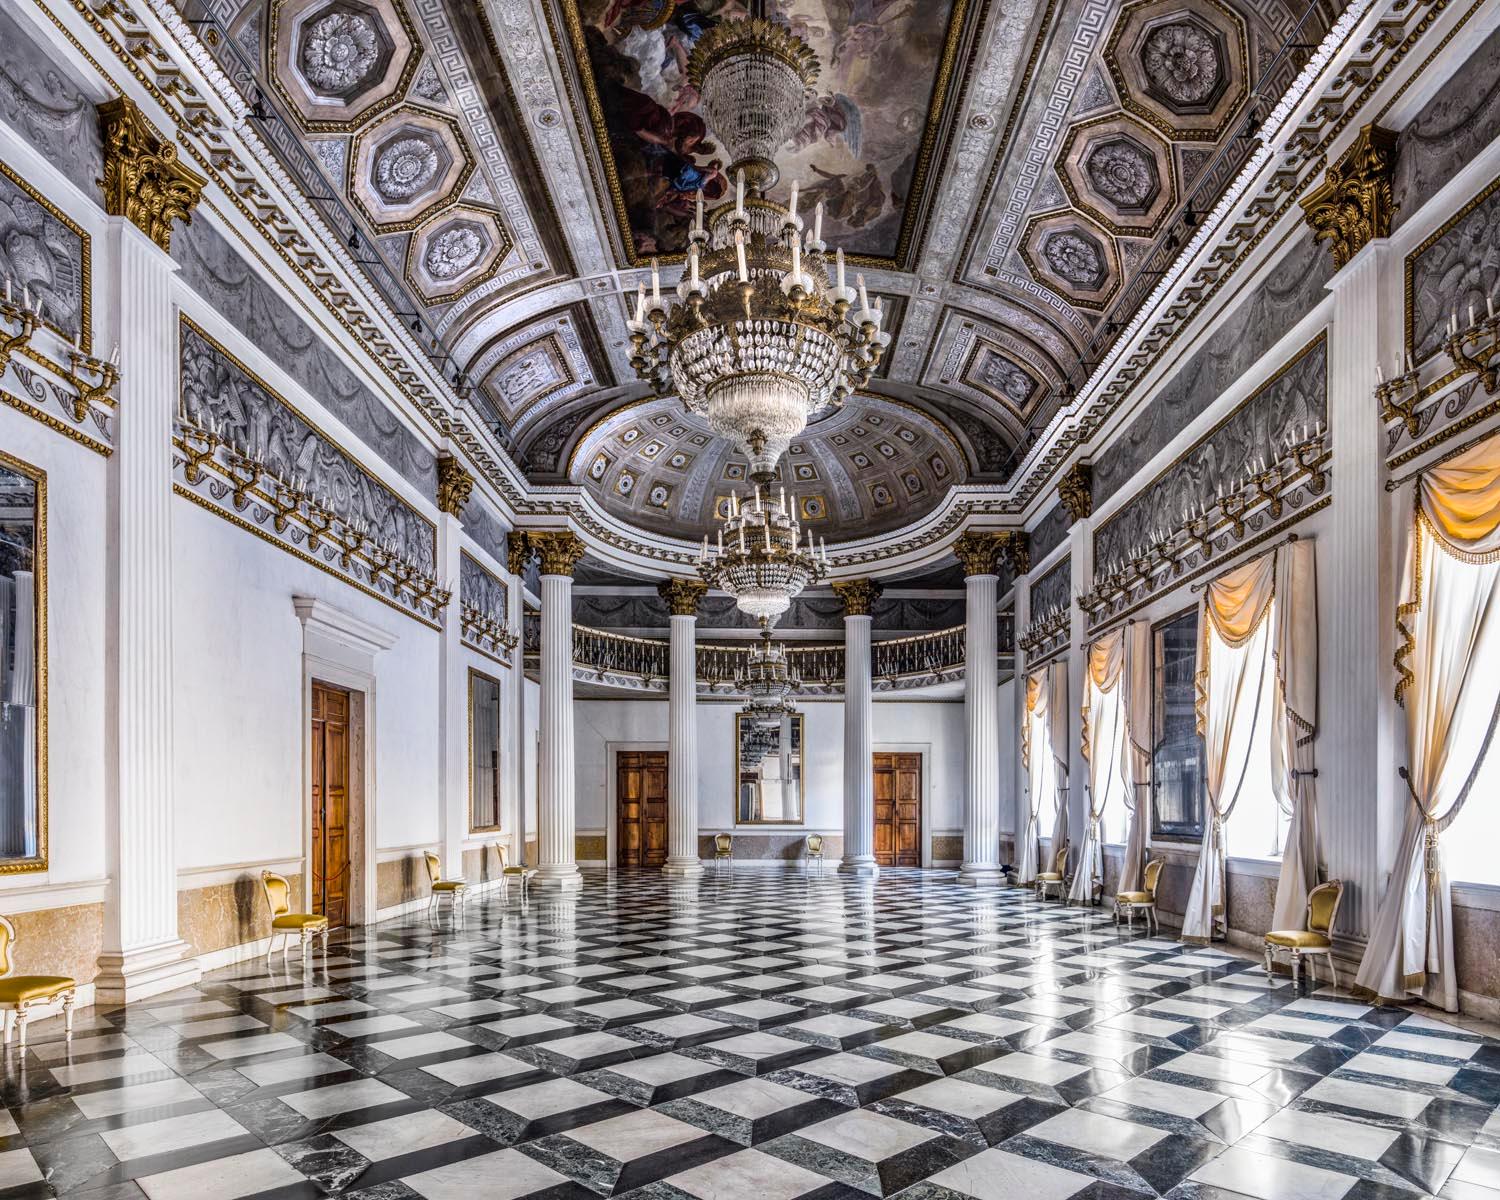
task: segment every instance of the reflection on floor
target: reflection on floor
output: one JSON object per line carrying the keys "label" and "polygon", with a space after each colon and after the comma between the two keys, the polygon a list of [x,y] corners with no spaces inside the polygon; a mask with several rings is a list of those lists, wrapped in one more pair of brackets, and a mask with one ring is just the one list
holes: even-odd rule
{"label": "reflection on floor", "polygon": [[1244,959],[1118,932],[1103,912],[1034,902],[1025,892],[964,890],[946,873],[888,870],[872,889],[831,874],[809,878],[743,870],[683,890],[654,875],[592,876],[576,902],[472,903],[464,927],[434,929],[421,917],[356,933],[306,970],[268,973],[259,961],[215,973],[196,988],[83,1023],[69,1050],[53,1021],[42,1025],[23,1062],[10,1057],[0,1155],[0,1197],[300,1200],[330,1194],[366,1200],[627,1196],[643,1200],[883,1196],[913,1198],[1218,1197],[1500,1200],[1500,1044],[1402,1010],[1378,1010],[1324,993],[1303,998]]}

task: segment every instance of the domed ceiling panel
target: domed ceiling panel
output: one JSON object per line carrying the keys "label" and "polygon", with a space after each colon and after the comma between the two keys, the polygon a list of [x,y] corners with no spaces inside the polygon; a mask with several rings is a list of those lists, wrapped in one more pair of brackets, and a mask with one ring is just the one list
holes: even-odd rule
{"label": "domed ceiling panel", "polygon": [[[816,536],[833,540],[865,536],[898,527],[926,514],[941,501],[948,488],[969,476],[965,456],[955,437],[921,409],[883,398],[860,394],[840,409],[815,420],[781,460],[772,487],[785,488],[795,510]],[[651,400],[624,407],[589,430],[574,448],[568,469],[569,480],[588,488],[608,511],[657,532],[697,539],[715,532],[734,492],[742,497],[753,490],[747,460],[675,400]]]}

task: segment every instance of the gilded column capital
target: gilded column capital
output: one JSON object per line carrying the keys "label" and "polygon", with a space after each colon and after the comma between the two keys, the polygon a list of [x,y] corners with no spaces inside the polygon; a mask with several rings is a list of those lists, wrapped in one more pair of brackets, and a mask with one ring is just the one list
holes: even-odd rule
{"label": "gilded column capital", "polygon": [[1299,202],[1316,238],[1328,243],[1336,269],[1341,269],[1371,240],[1389,237],[1395,205],[1392,183],[1397,156],[1397,133],[1370,123],[1362,128],[1353,144],[1335,164],[1328,168],[1323,183]]}
{"label": "gilded column capital", "polygon": [[540,570],[542,575],[558,575],[571,577],[577,564],[585,552],[584,543],[569,530],[553,531],[531,531],[526,535],[530,545],[540,558]]}
{"label": "gilded column capital", "polygon": [[530,542],[528,534],[524,530],[515,529],[509,533],[507,543],[507,568],[512,575],[519,576],[523,574],[530,561],[535,556],[535,551]]}
{"label": "gilded column capital", "polygon": [[1085,463],[1077,463],[1065,473],[1059,481],[1057,490],[1061,502],[1068,514],[1070,525],[1090,516],[1092,512],[1091,467]]}
{"label": "gilded column capital", "polygon": [[445,453],[437,458],[437,486],[436,503],[441,512],[460,518],[473,490],[475,479],[456,457]]}
{"label": "gilded column capital", "polygon": [[883,591],[882,585],[872,579],[851,579],[832,582],[831,588],[843,604],[845,616],[870,616],[873,605]]}
{"label": "gilded column capital", "polygon": [[123,96],[97,106],[103,149],[103,177],[100,181],[107,215],[127,218],[164,250],[169,252],[174,219],[188,223],[207,181],[180,163],[176,146],[162,138],[150,125],[134,102]]}
{"label": "gilded column capital", "polygon": [[965,577],[996,574],[1002,534],[994,532],[967,531],[958,538],[953,547],[953,552],[963,566]]}
{"label": "gilded column capital", "polygon": [[670,616],[697,616],[699,602],[705,596],[708,589],[707,584],[699,580],[684,578],[671,578],[658,583],[658,593],[668,606]]}

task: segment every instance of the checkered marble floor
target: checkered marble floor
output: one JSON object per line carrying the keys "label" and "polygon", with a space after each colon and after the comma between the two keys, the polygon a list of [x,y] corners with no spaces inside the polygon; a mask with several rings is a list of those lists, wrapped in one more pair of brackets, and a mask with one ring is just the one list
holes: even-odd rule
{"label": "checkered marble floor", "polygon": [[463,925],[414,918],[351,933],[305,967],[248,963],[208,975],[197,988],[82,1021],[70,1047],[55,1021],[38,1024],[29,1051],[6,1059],[0,1131],[0,1198],[74,1196],[102,1200],[296,1200],[333,1194],[359,1200],[628,1196],[638,1200],[777,1200],[900,1195],[904,1200],[1261,1197],[1271,1200],[1500,1200],[1500,1044],[1407,1011],[1374,1009],[1326,991],[1302,996],[1242,958],[1118,930],[1105,912],[1036,902],[1024,891],[961,889],[949,873],[887,870],[873,887],[839,877],[739,870],[683,887],[651,875],[592,875],[576,900],[473,901]]}

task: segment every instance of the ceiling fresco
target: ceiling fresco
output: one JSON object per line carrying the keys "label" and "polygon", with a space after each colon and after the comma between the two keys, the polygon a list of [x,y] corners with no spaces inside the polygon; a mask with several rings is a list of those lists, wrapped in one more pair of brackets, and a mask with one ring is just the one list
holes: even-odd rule
{"label": "ceiling fresco", "polygon": [[[807,124],[776,156],[784,182],[825,203],[825,236],[858,254],[872,294],[883,298],[893,339],[870,394],[808,429],[800,455],[819,475],[786,483],[824,496],[829,540],[866,536],[920,519],[955,481],[1003,481],[1066,396],[1084,380],[1254,145],[1254,130],[1331,23],[1330,0],[1057,0],[768,0],[768,11],[807,39],[821,61]],[[474,411],[533,481],[588,486],[615,516],[656,530],[702,536],[718,492],[705,464],[729,467],[729,447],[677,444],[705,434],[673,400],[647,403],[629,365],[628,309],[651,255],[663,254],[663,287],[674,284],[694,192],[722,192],[720,155],[683,70],[692,44],[716,23],[743,14],[744,0],[204,0],[211,52],[256,106],[256,130]],[[884,403],[920,441],[861,468],[832,433]],[[608,441],[647,413],[668,419],[657,456]],[[595,451],[611,460],[600,478],[589,474]],[[669,469],[677,452],[693,455],[692,470]]]}

